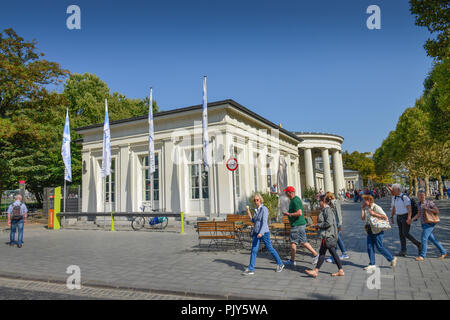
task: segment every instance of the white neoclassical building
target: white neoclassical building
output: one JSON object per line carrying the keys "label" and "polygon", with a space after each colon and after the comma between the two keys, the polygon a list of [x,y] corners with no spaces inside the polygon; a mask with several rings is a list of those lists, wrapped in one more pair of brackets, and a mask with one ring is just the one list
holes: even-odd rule
{"label": "white neoclassical building", "polygon": [[303,190],[308,187],[315,188],[318,190],[329,191],[336,193],[341,190],[346,189],[342,157],[342,150],[341,146],[345,138],[337,135],[322,133],[296,132],[294,133],[302,140],[299,144],[300,168],[301,168],[300,175],[301,185]]}
{"label": "white neoclassical building", "polygon": [[[148,163],[148,115],[110,122],[112,162],[112,174],[105,179],[101,179],[103,124],[96,124],[76,129],[82,136],[82,212],[135,212],[146,206],[169,212],[183,212],[188,216],[204,216],[212,218],[234,212],[244,211],[252,192],[267,192],[270,186],[277,182],[279,191],[286,185],[294,186],[300,196],[306,187],[314,187],[319,190],[336,192],[346,188],[342,163],[341,145],[344,138],[333,134],[292,132],[284,129],[232,100],[208,103],[208,128],[211,164],[208,171],[202,166],[202,106],[198,105],[154,113],[156,171],[154,175],[152,189]],[[239,166],[233,173],[227,169],[226,163],[229,158],[237,158]]]}
{"label": "white neoclassical building", "polygon": [[[202,164],[202,106],[199,105],[154,113],[156,170],[153,181],[153,208],[171,212],[184,212],[188,216],[199,216],[214,217],[244,210],[253,191],[267,192],[269,186],[279,180],[277,176],[280,163],[286,168],[285,179],[301,193],[298,145],[303,140],[293,133],[278,126],[232,100],[208,103],[208,127],[211,162],[209,170],[205,170]],[[151,182],[148,167],[148,121],[147,115],[110,122],[112,162],[112,174],[103,180],[101,175],[103,124],[96,124],[76,129],[82,136],[82,212],[114,211],[119,212],[135,212],[151,201]],[[226,161],[232,157],[237,158],[239,164],[237,170],[233,173],[226,168]]]}

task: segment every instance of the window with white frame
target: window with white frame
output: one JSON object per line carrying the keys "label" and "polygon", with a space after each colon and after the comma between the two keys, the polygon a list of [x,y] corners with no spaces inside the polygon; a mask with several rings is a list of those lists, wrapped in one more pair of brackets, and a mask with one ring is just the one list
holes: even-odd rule
{"label": "window with white frame", "polygon": [[190,162],[188,166],[189,170],[190,180],[190,195],[191,199],[195,200],[202,199],[209,199],[209,187],[208,183],[209,179],[208,171],[205,171],[202,161],[202,149],[191,149],[189,157]]}
{"label": "window with white frame", "polygon": [[[115,172],[115,165],[116,159],[112,157],[111,162],[111,166],[110,170],[111,174],[107,176],[104,180],[104,201],[107,203],[114,203],[115,201],[115,179],[116,181]],[[101,160],[100,162],[100,167],[101,165]]]}
{"label": "window with white frame", "polygon": [[[142,169],[143,193],[143,201],[151,201],[151,177],[149,159],[148,155],[141,158]],[[158,202],[159,198],[160,183],[159,170],[159,153],[155,153],[155,171],[153,174],[153,200]]]}

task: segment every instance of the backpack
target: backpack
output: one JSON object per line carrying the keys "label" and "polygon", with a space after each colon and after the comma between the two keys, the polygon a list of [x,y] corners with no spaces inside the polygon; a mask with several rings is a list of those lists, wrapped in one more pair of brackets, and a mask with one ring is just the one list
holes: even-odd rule
{"label": "backpack", "polygon": [[[412,216],[413,218],[416,214],[417,216],[418,211],[418,207],[416,201],[414,199],[410,198],[411,206]],[[404,193],[401,197],[402,201],[404,202],[404,201],[403,197],[405,196]]]}
{"label": "backpack", "polygon": [[12,220],[19,220],[23,218],[23,216],[21,214],[21,204],[19,205],[14,205],[12,209]]}

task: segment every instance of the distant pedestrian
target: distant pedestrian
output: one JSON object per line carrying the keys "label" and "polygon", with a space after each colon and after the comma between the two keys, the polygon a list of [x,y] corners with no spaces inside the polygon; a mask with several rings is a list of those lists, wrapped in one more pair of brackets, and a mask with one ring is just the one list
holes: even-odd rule
{"label": "distant pedestrian", "polygon": [[313,257],[312,263],[316,264],[319,256],[312,246],[308,243],[307,239],[306,230],[306,221],[305,216],[303,211],[303,207],[301,199],[295,195],[295,187],[289,186],[283,190],[286,194],[286,196],[290,199],[289,208],[288,212],[283,212],[283,215],[287,216],[291,227],[290,234],[291,254],[291,258],[285,261],[284,264],[294,266],[296,265],[295,258],[298,243],[312,253]]}
{"label": "distant pedestrian", "polygon": [[[24,226],[27,222],[27,213],[28,211],[26,205],[22,203],[22,195],[19,194],[15,196],[15,201],[9,207],[7,211],[8,217],[8,226],[10,226],[10,240],[9,245],[12,246],[17,243],[17,248],[21,248],[23,244],[23,234]],[[16,229],[18,229],[18,241],[16,242],[15,237]]]}
{"label": "distant pedestrian", "polygon": [[270,188],[270,193],[273,194],[277,194],[277,184],[273,184]]}
{"label": "distant pedestrian", "polygon": [[356,203],[358,200],[359,194],[357,190],[355,188],[354,193],[354,202]]}
{"label": "distant pedestrian", "polygon": [[439,258],[441,260],[448,256],[447,252],[435,237],[433,233],[436,223],[426,223],[425,215],[425,211],[428,211],[435,215],[439,213],[439,210],[432,200],[426,200],[426,196],[424,191],[419,191],[418,197],[419,199],[418,207],[418,211],[417,215],[412,218],[413,221],[420,218],[422,226],[421,243],[421,249],[419,255],[416,259],[418,261],[424,261],[426,257],[428,246],[428,239],[438,248],[441,254]]}
{"label": "distant pedestrian", "polygon": [[326,195],[321,195],[320,202],[321,212],[318,219],[317,228],[320,230],[321,244],[319,251],[319,256],[318,261],[314,269],[310,270],[304,270],[307,274],[313,277],[317,277],[320,269],[325,259],[325,255],[327,250],[330,252],[334,259],[338,268],[338,272],[331,274],[331,276],[344,276],[344,272],[342,266],[342,264],[336,252],[336,248],[338,236],[338,230],[336,220],[336,215],[334,211],[330,206],[332,200]]}
{"label": "distant pedestrian", "polygon": [[253,218],[248,207],[247,208],[247,213],[254,225],[252,233],[252,247],[251,252],[250,263],[247,269],[243,273],[243,275],[252,275],[254,274],[256,258],[259,248],[261,240],[262,240],[267,250],[271,253],[277,264],[276,272],[280,272],[284,269],[284,265],[276,250],[273,247],[270,240],[270,233],[268,225],[268,215],[269,217],[268,209],[263,204],[263,200],[262,195],[256,194],[253,200],[256,206],[255,213]]}
{"label": "distant pedestrian", "polygon": [[367,235],[367,249],[370,261],[368,266],[365,267],[364,270],[370,270],[376,268],[375,259],[375,248],[391,263],[391,267],[394,268],[397,262],[397,257],[395,257],[383,246],[384,232],[383,230],[380,230],[371,226],[369,219],[373,217],[383,220],[388,221],[388,217],[381,207],[374,203],[374,198],[370,195],[363,195],[363,202],[361,206],[361,218],[365,223],[365,228]]}
{"label": "distant pedestrian", "polygon": [[421,243],[414,238],[410,233],[410,226],[412,222],[412,209],[411,202],[410,198],[401,192],[401,188],[400,184],[394,184],[392,187],[392,192],[394,196],[392,199],[391,207],[392,207],[391,219],[391,223],[394,224],[394,214],[398,215],[397,216],[397,222],[399,230],[399,234],[401,246],[401,250],[398,254],[398,256],[406,256],[407,251],[406,246],[406,239],[409,239],[417,247],[419,255],[421,250]]}
{"label": "distant pedestrian", "polygon": [[[341,204],[339,200],[336,200],[333,193],[327,191],[326,196],[328,196],[331,200],[330,207],[335,210],[336,217],[336,221],[338,229],[338,240],[337,244],[340,250],[341,250],[341,254],[340,258],[341,260],[350,258],[348,254],[347,253],[344,243],[341,236],[342,227],[343,223],[342,214]],[[330,263],[334,261],[333,257],[329,257],[326,261]]]}

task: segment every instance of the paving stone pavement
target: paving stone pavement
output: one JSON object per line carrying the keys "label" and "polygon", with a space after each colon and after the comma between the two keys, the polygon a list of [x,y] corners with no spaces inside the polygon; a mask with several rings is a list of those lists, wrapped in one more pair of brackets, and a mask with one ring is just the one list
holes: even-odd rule
{"label": "paving stone pavement", "polygon": [[102,300],[106,299],[123,300],[188,300],[196,299],[196,297],[191,297],[171,295],[164,295],[141,291],[131,290],[125,290],[83,286],[79,289],[75,289],[69,290],[65,284],[39,281],[5,278],[0,277],[0,300],[82,300]]}
{"label": "paving stone pavement", "polygon": [[[305,274],[304,269],[312,267],[311,256],[300,250],[297,255],[297,266],[279,273],[275,272],[276,264],[266,252],[259,253],[256,263],[256,275],[244,277],[240,274],[249,264],[249,250],[207,251],[198,248],[198,240],[196,232],[192,225],[186,226],[186,234],[182,235],[176,232],[128,231],[111,232],[99,230],[48,230],[42,227],[29,227],[25,229],[24,245],[21,249],[4,245],[8,240],[8,232],[0,233],[3,242],[0,246],[0,276],[7,278],[20,278],[32,280],[59,281],[65,283],[68,276],[65,271],[69,265],[80,266],[82,286],[104,287],[106,291],[112,288],[146,290],[153,294],[228,299],[238,298],[253,299],[341,299],[345,300],[372,299],[433,299],[448,300],[450,296],[450,258],[443,261],[436,259],[440,252],[429,242],[428,258],[423,262],[414,261],[417,249],[408,241],[408,257],[399,257],[396,269],[391,269],[385,258],[377,253],[376,260],[380,267],[381,289],[370,289],[366,286],[369,275],[362,268],[368,264],[366,248],[366,237],[360,217],[360,203],[346,202],[343,206],[343,238],[351,259],[343,261],[345,277],[333,278],[329,275],[337,270],[334,264],[324,263],[318,278],[314,279]],[[434,234],[446,249],[450,249],[450,199],[436,202],[441,210],[441,222],[436,228]],[[398,227],[394,225],[385,235],[385,246],[394,254],[399,251]],[[414,222],[410,232],[419,240],[421,230],[419,222]],[[383,199],[379,202],[389,215],[390,199]],[[104,297],[115,298],[105,291]]]}

